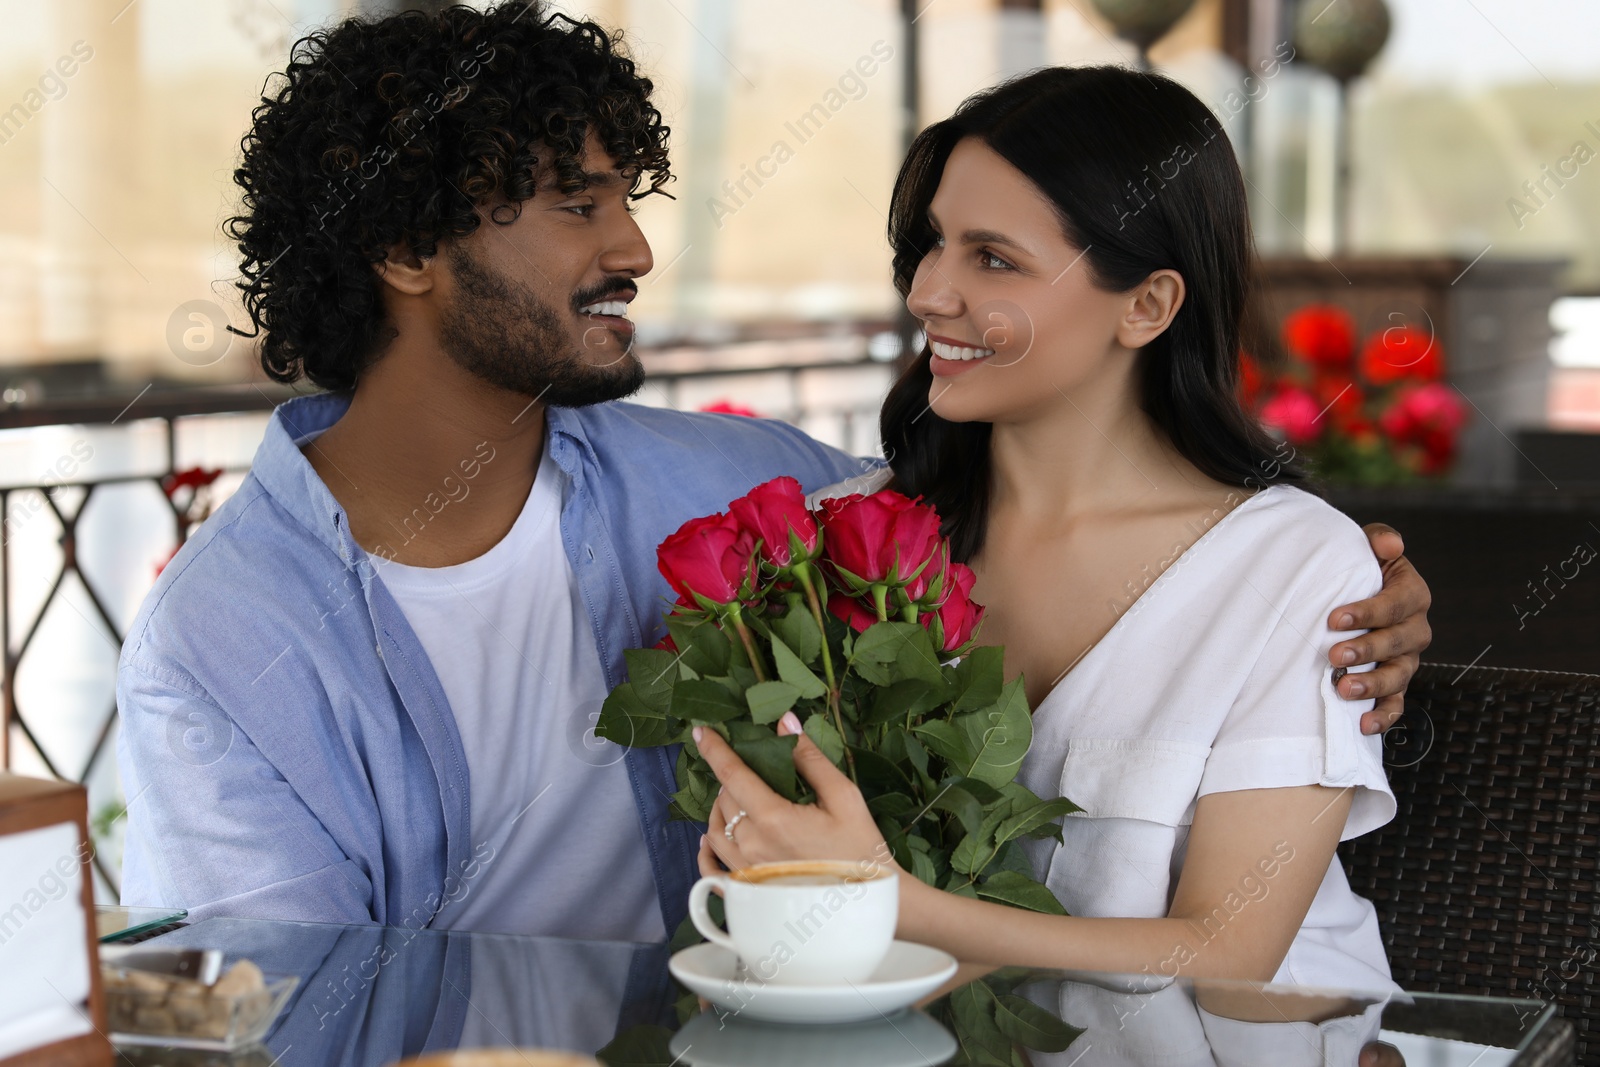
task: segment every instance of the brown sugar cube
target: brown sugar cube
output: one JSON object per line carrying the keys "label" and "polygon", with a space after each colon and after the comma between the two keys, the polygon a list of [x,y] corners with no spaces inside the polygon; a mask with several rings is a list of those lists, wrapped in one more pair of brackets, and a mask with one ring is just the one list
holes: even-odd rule
{"label": "brown sugar cube", "polygon": [[137,1033],[154,1034],[171,1034],[175,1032],[175,1021],[170,1011],[158,1006],[140,1006],[134,1010],[132,1030]]}
{"label": "brown sugar cube", "polygon": [[241,994],[257,992],[265,988],[264,977],[258,966],[249,960],[240,960],[211,987],[212,995],[219,997],[233,997]]}
{"label": "brown sugar cube", "polygon": [[134,970],[113,972],[117,986],[144,997],[164,995],[170,991],[175,983],[172,979],[152,973]]}
{"label": "brown sugar cube", "polygon": [[234,1012],[234,1003],[227,999],[213,997],[208,1000],[205,1020],[200,1027],[200,1031],[204,1037],[222,1040],[227,1037]]}
{"label": "brown sugar cube", "polygon": [[167,1006],[180,1030],[183,1034],[192,1034],[196,1028],[204,1023],[208,1015],[209,998],[201,994],[189,994],[174,995],[169,998]]}

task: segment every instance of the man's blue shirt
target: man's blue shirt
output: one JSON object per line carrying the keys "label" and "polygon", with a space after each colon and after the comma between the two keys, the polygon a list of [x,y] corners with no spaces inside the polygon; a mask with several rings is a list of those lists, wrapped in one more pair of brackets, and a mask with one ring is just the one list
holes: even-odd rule
{"label": "man's blue shirt", "polygon": [[[305,441],[338,421],[349,398],[329,394],[293,399],[276,409],[247,479],[167,566],[129,632],[119,664],[120,766],[129,814],[121,899],[127,904],[185,907],[195,916],[226,915],[424,927],[445,900],[466,892],[482,867],[473,853],[467,766],[457,726],[434,669],[366,552],[352,538],[344,512],[299,450]],[[757,483],[791,474],[807,492],[876,466],[831,448],[780,422],[608,403],[585,408],[548,408],[545,446],[570,480],[561,515],[561,534],[595,638],[608,687],[625,680],[624,649],[652,645],[664,631],[660,617],[671,592],[656,568],[656,545],[690,517],[718,512]],[[677,747],[628,750],[625,758],[667,931],[677,929],[694,876],[699,826],[667,818]],[[575,885],[570,888],[604,906],[603,887]],[[624,828],[573,826],[574,834],[624,832]]]}

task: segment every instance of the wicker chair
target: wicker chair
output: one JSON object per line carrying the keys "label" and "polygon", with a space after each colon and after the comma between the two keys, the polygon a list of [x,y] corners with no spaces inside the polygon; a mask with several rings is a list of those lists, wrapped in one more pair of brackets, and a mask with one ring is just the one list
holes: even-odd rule
{"label": "wicker chair", "polygon": [[1353,889],[1375,903],[1396,982],[1412,991],[1531,996],[1554,1002],[1577,1029],[1578,1063],[1600,1063],[1600,736],[1600,676],[1425,664],[1411,685],[1405,718],[1386,738],[1386,759],[1399,807],[1389,826],[1340,847]]}

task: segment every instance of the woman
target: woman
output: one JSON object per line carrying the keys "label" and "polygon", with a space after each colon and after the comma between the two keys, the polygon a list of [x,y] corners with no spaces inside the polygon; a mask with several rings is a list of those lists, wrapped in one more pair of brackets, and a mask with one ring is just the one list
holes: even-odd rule
{"label": "woman", "polygon": [[[1254,257],[1244,187],[1230,144],[1205,106],[1177,83],[1155,75],[1105,67],[1043,70],[977,95],[917,138],[896,182],[890,225],[897,285],[928,334],[930,353],[907,370],[885,401],[881,426],[891,466],[873,485],[848,484],[831,495],[892,485],[936,504],[955,552],[978,575],[973,597],[990,608],[982,640],[1005,646],[1007,675],[1022,674],[1034,716],[1034,741],[1018,778],[1040,796],[1069,795],[1085,812],[1063,820],[1064,844],[1042,841],[1033,863],[1071,916],[1047,916],[939,891],[904,876],[898,936],[990,963],[1282,981],[1344,987],[1390,986],[1373,907],[1350,891],[1334,853],[1338,842],[1382,826],[1394,813],[1377,738],[1361,735],[1359,705],[1339,699],[1328,664],[1330,611],[1379,590],[1381,572],[1356,524],[1296,484],[1294,457],[1261,432],[1236,401],[1237,361]],[[769,791],[712,730],[695,735],[723,785],[700,855],[701,869],[809,857],[884,859],[887,849],[856,788],[802,736],[795,759],[820,796],[815,806],[790,805]]]}

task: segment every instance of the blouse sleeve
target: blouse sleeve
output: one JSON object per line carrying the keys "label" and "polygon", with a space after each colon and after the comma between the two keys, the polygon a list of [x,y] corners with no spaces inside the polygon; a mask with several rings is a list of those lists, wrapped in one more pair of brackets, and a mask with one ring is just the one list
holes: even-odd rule
{"label": "blouse sleeve", "polygon": [[817,510],[826,501],[856,494],[869,495],[887,486],[893,477],[893,471],[886,464],[861,474],[821,488],[808,495],[805,502],[808,509]]}
{"label": "blouse sleeve", "polygon": [[[1375,595],[1382,587],[1381,571],[1360,529],[1346,519],[1331,528],[1326,524],[1308,534],[1290,554],[1269,553],[1262,566],[1241,574],[1251,593],[1274,619],[1258,657],[1223,722],[1207,760],[1197,795],[1242,790],[1318,785],[1356,791],[1341,841],[1359,836],[1389,822],[1397,809],[1382,762],[1382,737],[1362,735],[1359,718],[1374,706],[1374,700],[1347,701],[1336,692],[1328,654],[1333,645],[1356,634],[1330,630],[1326,620],[1335,607]],[[1370,670],[1371,664],[1351,668],[1352,672]]]}

